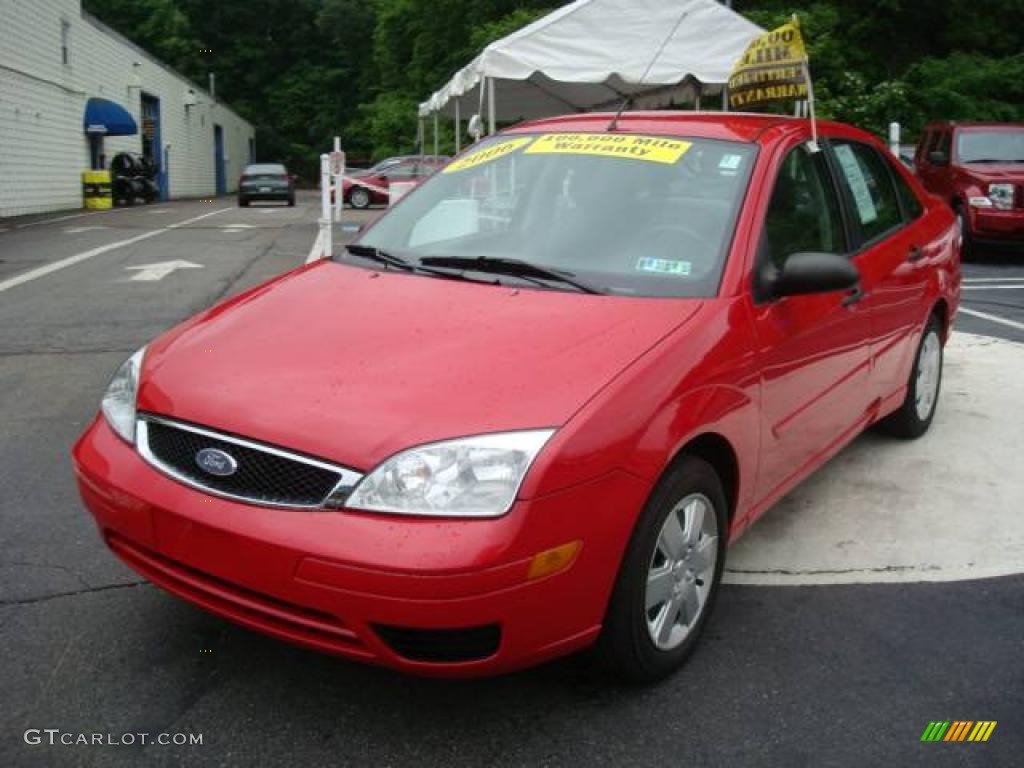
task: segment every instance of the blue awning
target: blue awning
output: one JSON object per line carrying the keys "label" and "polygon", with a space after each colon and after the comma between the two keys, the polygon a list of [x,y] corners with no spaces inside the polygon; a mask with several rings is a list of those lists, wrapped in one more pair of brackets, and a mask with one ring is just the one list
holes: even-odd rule
{"label": "blue awning", "polygon": [[124,136],[137,134],[138,130],[135,120],[127,110],[115,102],[101,98],[90,98],[86,105],[83,122],[85,133],[113,136]]}

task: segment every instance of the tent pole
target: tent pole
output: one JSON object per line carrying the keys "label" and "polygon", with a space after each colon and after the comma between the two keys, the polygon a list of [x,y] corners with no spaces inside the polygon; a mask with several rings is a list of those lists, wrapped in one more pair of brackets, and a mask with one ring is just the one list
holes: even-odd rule
{"label": "tent pole", "polygon": [[723,85],[722,90],[722,112],[729,111],[728,93],[728,89],[726,85]]}
{"label": "tent pole", "polygon": [[438,119],[438,113],[435,111],[433,115],[433,146],[434,150],[433,153],[436,157],[439,153]]}
{"label": "tent pole", "polygon": [[460,117],[460,106],[459,99],[455,98],[455,126],[454,149],[454,153],[458,154],[460,151],[461,138],[460,134],[461,130],[460,125],[461,120]]}
{"label": "tent pole", "polygon": [[496,113],[495,98],[495,87],[493,77],[487,78],[488,104],[488,135],[494,135],[496,126],[495,113]]}
{"label": "tent pole", "polygon": [[417,124],[416,147],[420,155],[424,154],[424,144],[425,142],[424,137],[425,133],[423,116],[418,116]]}

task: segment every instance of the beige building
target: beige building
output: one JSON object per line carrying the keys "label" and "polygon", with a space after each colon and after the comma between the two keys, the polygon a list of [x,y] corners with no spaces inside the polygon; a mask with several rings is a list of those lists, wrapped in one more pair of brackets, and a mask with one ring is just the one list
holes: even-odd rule
{"label": "beige building", "polygon": [[254,154],[254,128],[229,108],[137,46],[81,10],[80,0],[0,0],[0,217],[82,207],[82,171],[105,164],[120,150],[145,154],[156,166],[161,198],[197,197],[234,191],[241,171]]}

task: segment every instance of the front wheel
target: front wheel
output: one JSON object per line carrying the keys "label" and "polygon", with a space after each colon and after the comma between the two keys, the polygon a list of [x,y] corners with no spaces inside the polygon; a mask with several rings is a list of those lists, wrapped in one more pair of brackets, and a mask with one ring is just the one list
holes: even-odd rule
{"label": "front wheel", "polygon": [[365,209],[370,206],[371,199],[369,191],[363,188],[357,187],[350,192],[349,201],[352,207],[356,209]]}
{"label": "front wheel", "polygon": [[624,558],[598,644],[598,653],[615,676],[631,682],[652,682],[674,672],[692,652],[714,604],[723,569],[727,523],[727,505],[721,481],[712,466],[701,459],[686,455],[662,478],[642,512]]}
{"label": "front wheel", "polygon": [[936,411],[941,382],[943,362],[943,348],[941,338],[941,327],[938,319],[933,313],[925,327],[908,384],[906,397],[900,408],[878,423],[881,430],[894,436],[909,439],[916,438],[924,434],[930,426]]}

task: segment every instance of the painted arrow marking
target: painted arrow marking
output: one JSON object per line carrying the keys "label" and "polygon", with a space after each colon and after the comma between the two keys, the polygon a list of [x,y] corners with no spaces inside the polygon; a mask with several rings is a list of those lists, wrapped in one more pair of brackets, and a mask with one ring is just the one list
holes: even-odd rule
{"label": "painted arrow marking", "polygon": [[127,270],[135,270],[136,272],[130,279],[133,281],[158,281],[175,271],[179,269],[188,269],[203,268],[203,265],[193,263],[188,261],[180,260],[169,261],[144,265],[126,267]]}

